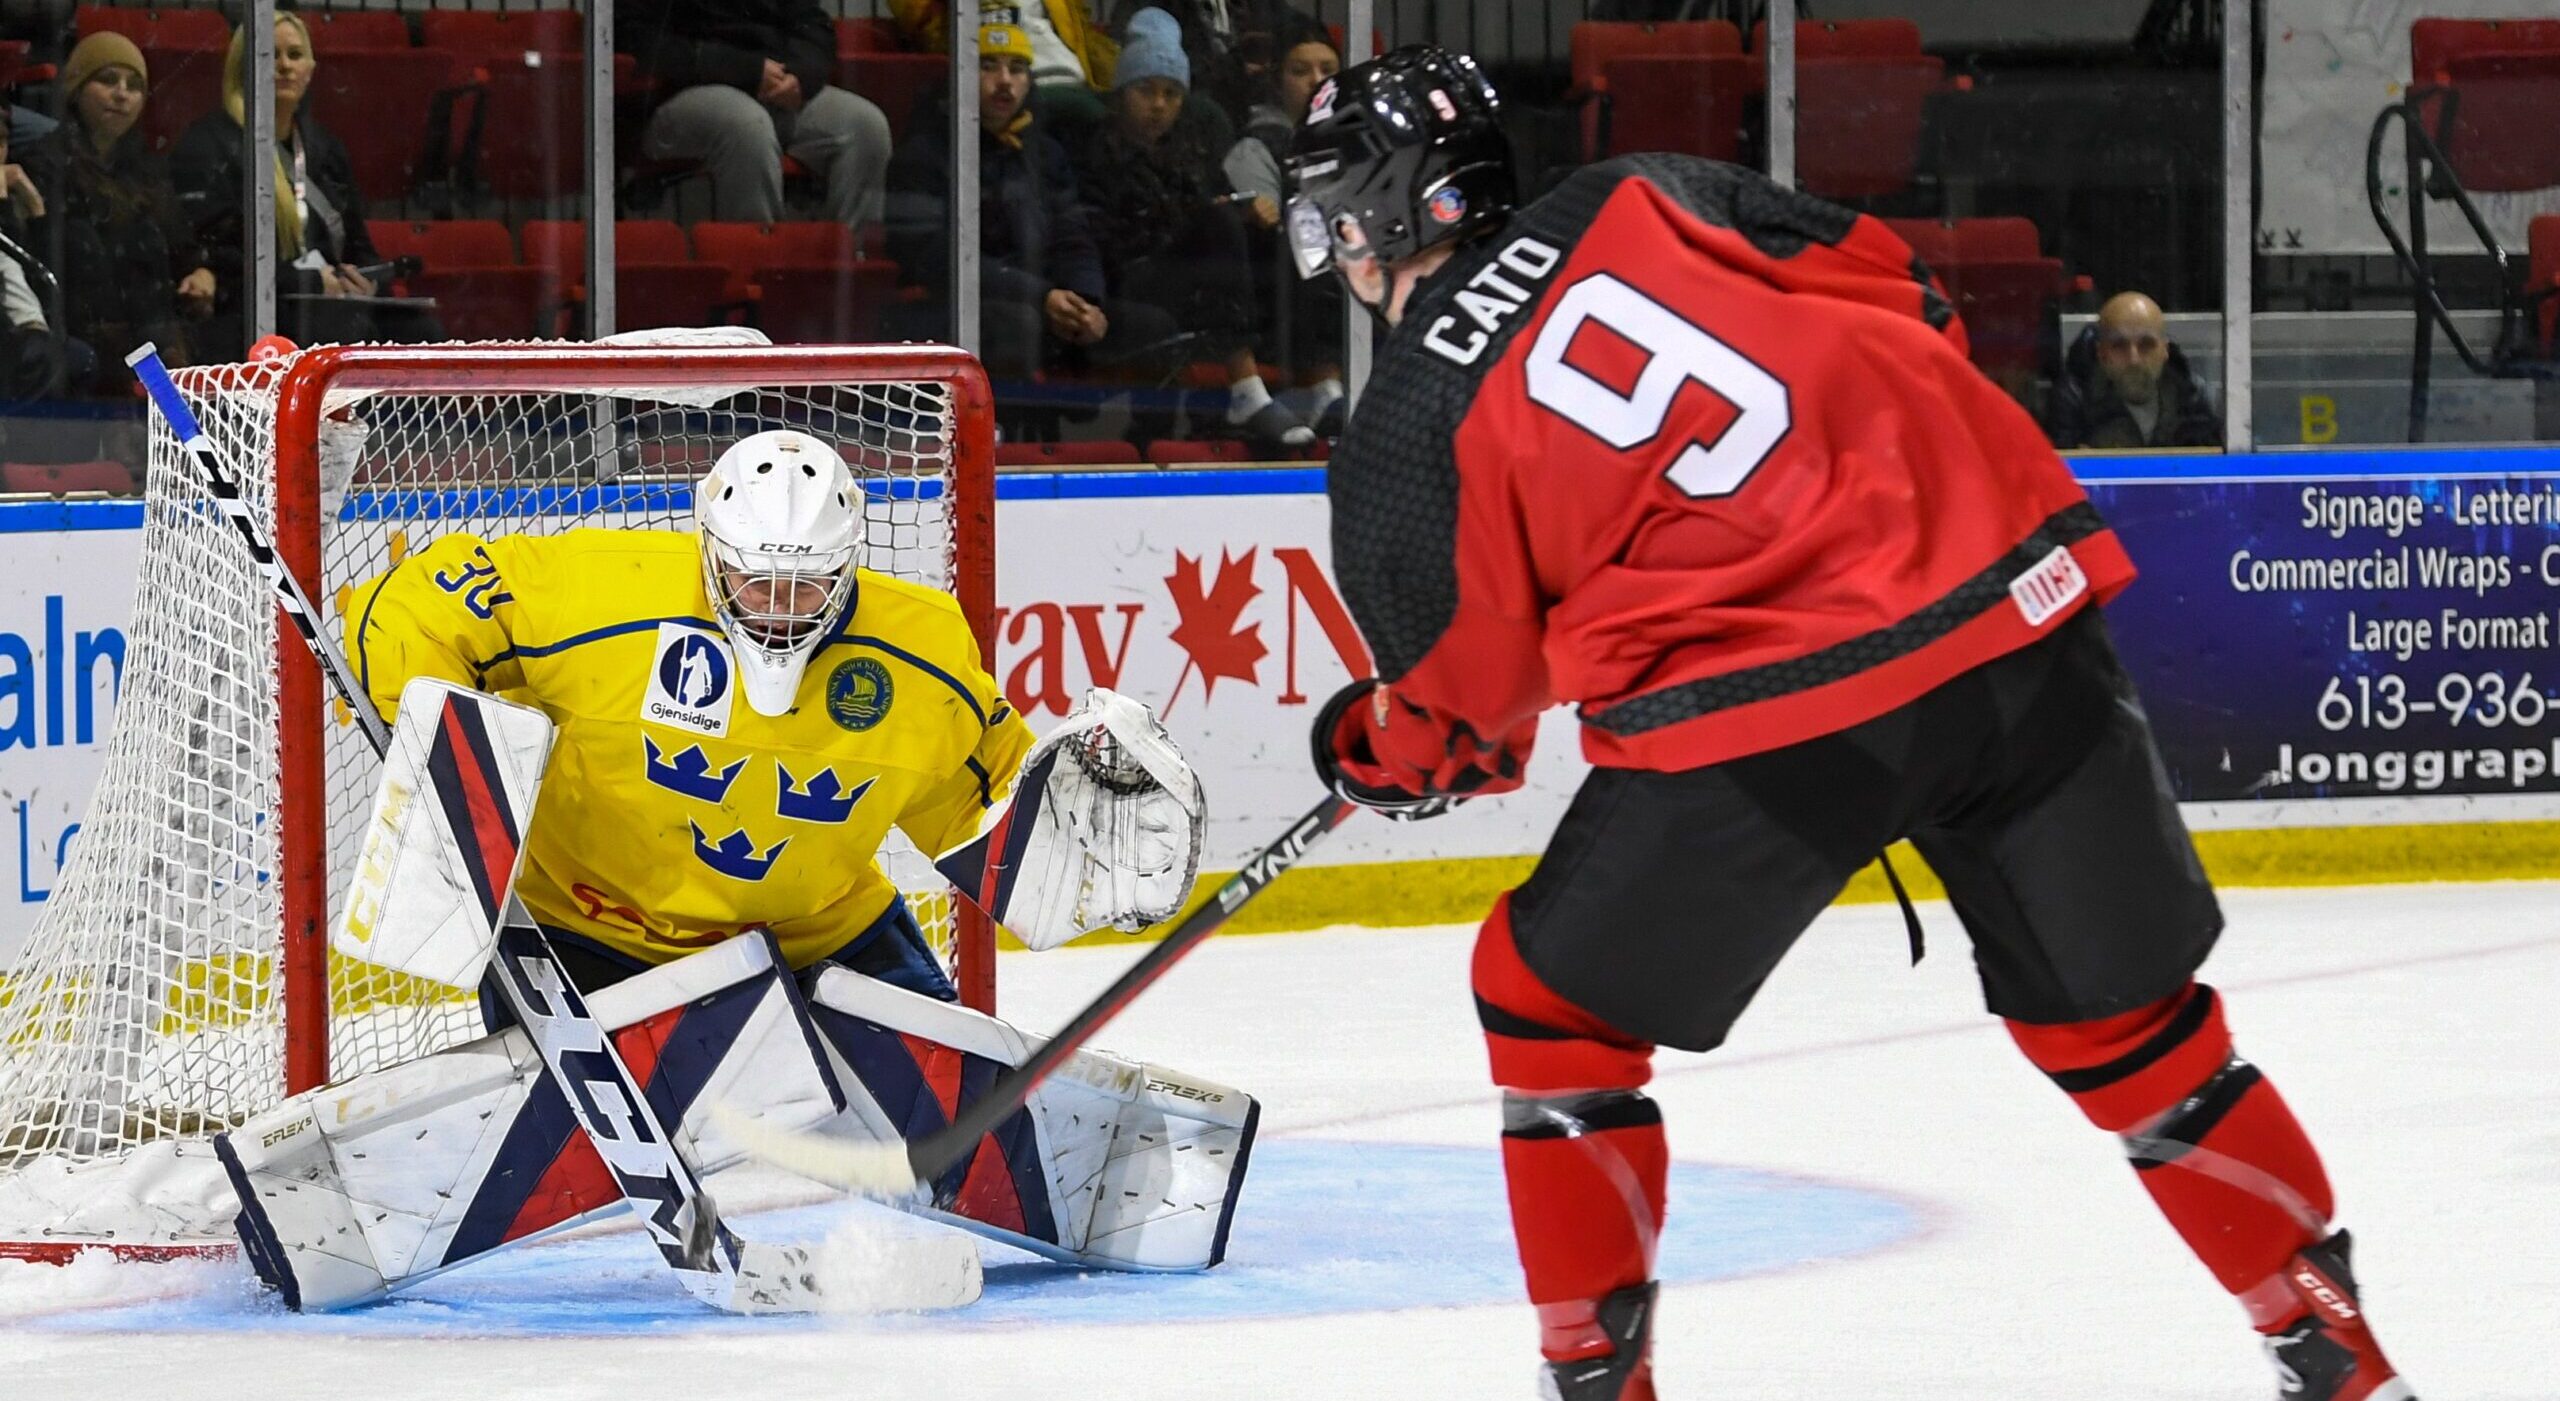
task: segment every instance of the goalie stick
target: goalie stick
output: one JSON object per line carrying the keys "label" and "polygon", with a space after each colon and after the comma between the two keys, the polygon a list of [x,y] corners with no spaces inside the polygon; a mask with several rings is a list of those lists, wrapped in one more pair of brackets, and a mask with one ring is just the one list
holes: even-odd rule
{"label": "goalie stick", "polygon": [[[556,958],[547,937],[510,891],[493,961],[499,988],[651,1241],[690,1293],[716,1308],[741,1313],[811,1311],[823,1306],[812,1257],[806,1248],[745,1242],[725,1225],[694,1170]],[[299,579],[284,567],[241,495],[240,476],[198,424],[151,342],[126,357],[130,367],[202,475],[218,509],[229,519],[273,594],[275,604],[307,646],[379,757],[389,748],[389,731],[341,653],[319,630],[318,611]]]}
{"label": "goalie stick", "polygon": [[714,1105],[713,1114],[725,1132],[756,1157],[800,1175],[869,1195],[897,1198],[925,1187],[978,1150],[981,1140],[1024,1106],[1041,1083],[1115,1016],[1359,808],[1339,795],[1329,794],[1268,847],[1248,862],[1027,1060],[1002,1076],[986,1093],[957,1111],[945,1127],[902,1144],[858,1143],[817,1134],[778,1129]]}

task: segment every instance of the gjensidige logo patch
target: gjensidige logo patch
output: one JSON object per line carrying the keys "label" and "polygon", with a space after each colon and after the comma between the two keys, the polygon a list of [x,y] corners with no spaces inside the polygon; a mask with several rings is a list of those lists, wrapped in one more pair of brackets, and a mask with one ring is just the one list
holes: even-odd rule
{"label": "gjensidige logo patch", "polygon": [[641,716],[645,720],[709,736],[726,736],[734,691],[734,664],[722,642],[699,630],[675,623],[662,623]]}

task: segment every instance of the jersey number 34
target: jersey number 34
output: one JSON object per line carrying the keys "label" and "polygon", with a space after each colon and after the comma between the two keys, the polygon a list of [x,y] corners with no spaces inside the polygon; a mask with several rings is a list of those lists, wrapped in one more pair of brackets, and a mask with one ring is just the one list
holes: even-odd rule
{"label": "jersey number 34", "polygon": [[[1539,332],[1525,363],[1528,396],[1619,450],[1631,450],[1660,438],[1679,389],[1692,379],[1732,404],[1736,416],[1712,441],[1691,437],[1663,475],[1692,499],[1722,498],[1738,490],[1792,429],[1791,408],[1786,384],[1727,344],[1639,290],[1606,273],[1594,273],[1566,289]],[[1568,349],[1588,322],[1596,322],[1646,353],[1648,358],[1628,393],[1623,394],[1565,359]]]}

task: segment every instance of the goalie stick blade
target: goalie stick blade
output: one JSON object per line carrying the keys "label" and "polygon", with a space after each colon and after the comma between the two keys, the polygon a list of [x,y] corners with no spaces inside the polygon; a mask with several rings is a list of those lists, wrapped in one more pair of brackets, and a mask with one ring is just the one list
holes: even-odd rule
{"label": "goalie stick blade", "polygon": [[724,1135],[757,1159],[803,1177],[871,1197],[894,1198],[917,1192],[926,1185],[915,1171],[905,1144],[860,1143],[813,1132],[781,1129],[720,1103],[712,1105],[712,1116]]}
{"label": "goalie stick blade", "polygon": [[703,1301],[734,1315],[759,1315],[928,1311],[964,1307],[979,1300],[984,1280],[975,1240],[958,1231],[891,1217],[892,1229],[865,1240],[834,1239],[818,1247],[740,1241],[734,1276],[687,1276],[687,1284]]}

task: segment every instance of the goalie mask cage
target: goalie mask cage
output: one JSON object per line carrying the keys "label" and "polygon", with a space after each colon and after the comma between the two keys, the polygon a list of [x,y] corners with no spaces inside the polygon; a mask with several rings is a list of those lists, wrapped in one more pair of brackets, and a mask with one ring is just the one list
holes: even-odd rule
{"label": "goalie mask cage", "polygon": [[[58,1259],[94,1243],[141,1256],[227,1239],[232,1206],[208,1139],[293,1092],[421,1056],[482,1034],[476,996],[331,954],[327,939],[368,815],[379,766],[166,425],[154,415],[136,597],[113,732],[93,799],[49,900],[0,984],[0,1255]],[[350,586],[447,533],[551,533],[591,525],[690,528],[692,485],[728,444],[754,431],[792,426],[838,444],[865,490],[865,566],[954,592],[986,649],[992,645],[992,436],[988,389],[974,358],[942,347],[684,347],[552,344],[325,347],[256,363],[179,370],[174,377],[336,637]],[[882,859],[973,1007],[993,1009],[993,944],[985,920],[958,908],[930,864],[894,833]]]}

